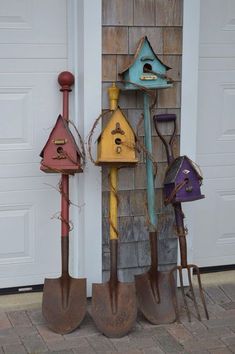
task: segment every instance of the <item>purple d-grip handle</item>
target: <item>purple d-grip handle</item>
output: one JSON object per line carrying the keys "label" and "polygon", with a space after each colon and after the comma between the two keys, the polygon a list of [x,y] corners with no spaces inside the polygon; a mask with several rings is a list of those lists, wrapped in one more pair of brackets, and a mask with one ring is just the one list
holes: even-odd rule
{"label": "purple d-grip handle", "polygon": [[153,118],[154,122],[167,122],[176,121],[176,115],[174,114],[169,114],[165,113],[167,114],[162,114],[154,115]]}

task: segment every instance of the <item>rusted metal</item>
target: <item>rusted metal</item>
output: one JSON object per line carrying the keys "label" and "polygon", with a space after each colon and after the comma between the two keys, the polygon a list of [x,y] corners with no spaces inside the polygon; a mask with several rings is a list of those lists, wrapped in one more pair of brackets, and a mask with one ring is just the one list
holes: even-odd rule
{"label": "rusted metal", "polygon": [[[66,174],[62,174],[61,187],[61,246],[62,268],[62,273],[61,277],[54,279],[45,279],[43,293],[42,312],[49,328],[58,333],[63,334],[71,332],[79,326],[85,315],[86,311],[86,279],[78,279],[72,278],[69,274],[69,233],[70,229],[69,222],[69,176]],[[59,75],[58,79],[63,95],[63,119],[68,122],[68,94],[74,81],[74,78],[72,74],[68,72],[64,72]]]}
{"label": "rusted metal", "polygon": [[122,337],[131,331],[136,320],[137,311],[135,291],[135,287],[133,283],[125,283],[118,281],[117,268],[117,256],[118,240],[114,239],[110,241],[110,278],[108,282],[101,284],[92,284],[92,316],[95,323],[100,332],[104,334],[108,337]]}
{"label": "rusted metal", "polygon": [[[109,206],[110,240],[110,277],[109,281],[103,284],[92,284],[92,317],[97,327],[102,333],[108,337],[122,337],[131,331],[136,320],[137,312],[135,289],[134,283],[123,283],[118,280],[117,266],[118,256],[118,199],[117,195],[118,185],[118,175],[117,160],[110,160],[111,164],[109,176],[110,186]],[[118,109],[119,90],[114,84],[109,90],[110,110],[113,110],[113,116],[109,119],[112,120]],[[121,140],[120,127],[120,121],[118,121],[115,127],[119,130],[120,138]],[[126,126],[123,115],[121,120],[129,131],[129,122]],[[128,160],[131,163],[138,161],[132,158],[132,159]],[[130,131],[132,134],[132,127]]]}
{"label": "rusted metal", "polygon": [[68,272],[68,255],[69,241],[68,237],[63,237],[61,241],[62,257],[62,276],[56,279],[45,279],[43,291],[43,296],[42,311],[43,315],[46,320],[48,327],[57,333],[64,334],[68,333],[77,328],[84,318],[86,311],[86,279],[76,279],[71,277]]}
{"label": "rusted metal", "polygon": [[154,324],[164,324],[174,322],[176,319],[175,309],[176,307],[175,302],[177,301],[176,296],[176,283],[171,277],[170,271],[158,271],[158,260],[157,237],[157,232],[150,232],[149,236],[151,251],[151,265],[149,271],[143,274],[137,275],[135,277],[136,290],[138,303],[138,307],[148,321]]}
{"label": "rusted metal", "polygon": [[[173,285],[173,280],[170,279],[170,272],[168,271],[163,272],[158,270],[158,250],[157,231],[156,233],[158,220],[157,219],[155,194],[154,179],[154,171],[152,159],[147,154],[146,159],[147,195],[147,202],[149,225],[148,224],[149,232],[149,237],[151,253],[151,266],[148,272],[135,277],[136,290],[139,308],[148,321],[154,324],[170,323],[175,321],[176,317],[174,309],[174,305],[176,294]],[[150,115],[150,105],[149,96],[144,93],[144,125],[145,137],[144,142],[145,148],[148,154],[152,155],[152,135]]]}
{"label": "rusted metal", "polygon": [[[183,270],[186,269],[188,278],[190,292],[190,296],[193,302],[197,317],[201,322],[201,317],[198,304],[196,298],[191,275],[193,271],[197,274],[198,285],[201,302],[202,303],[206,318],[209,319],[209,316],[206,304],[203,290],[201,280],[200,272],[198,266],[194,264],[188,264],[187,259],[187,248],[186,233],[186,229],[184,225],[184,216],[181,205],[181,202],[173,202],[172,204],[174,209],[177,232],[180,248],[180,265],[174,267],[171,271],[171,284],[175,278],[174,279],[174,274],[178,271],[180,283],[181,292],[188,319],[191,322],[191,316],[184,287],[183,278]],[[165,147],[167,156],[168,166],[170,166],[174,161],[173,146],[176,130],[176,118],[175,114],[162,114],[153,116],[155,128],[159,136]],[[173,131],[169,141],[166,140],[161,133],[158,124],[162,122],[173,122]],[[179,315],[178,300],[174,303],[175,305],[175,309],[177,320],[179,320]]]}

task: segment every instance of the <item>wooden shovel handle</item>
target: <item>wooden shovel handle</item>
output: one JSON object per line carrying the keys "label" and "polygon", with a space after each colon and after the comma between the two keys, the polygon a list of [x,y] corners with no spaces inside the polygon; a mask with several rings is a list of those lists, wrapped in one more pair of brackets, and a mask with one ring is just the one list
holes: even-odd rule
{"label": "wooden shovel handle", "polygon": [[[68,256],[69,258],[69,233],[70,229],[69,222],[69,176],[65,174],[62,174],[61,185],[61,238],[62,236],[61,245],[62,267],[62,276],[68,276],[69,261]],[[73,74],[67,71],[64,71],[59,74],[58,78],[58,82],[61,87],[60,91],[62,92],[63,96],[63,108],[62,106],[63,114],[63,119],[68,122],[69,116],[69,92],[71,91],[71,87],[74,83],[74,78]]]}
{"label": "wooden shovel handle", "polygon": [[177,231],[178,239],[179,239],[180,251],[181,265],[183,268],[187,268],[188,263],[187,260],[187,250],[186,233],[184,223],[184,215],[182,210],[181,203],[176,203],[174,204],[173,205],[175,214],[175,218]]}

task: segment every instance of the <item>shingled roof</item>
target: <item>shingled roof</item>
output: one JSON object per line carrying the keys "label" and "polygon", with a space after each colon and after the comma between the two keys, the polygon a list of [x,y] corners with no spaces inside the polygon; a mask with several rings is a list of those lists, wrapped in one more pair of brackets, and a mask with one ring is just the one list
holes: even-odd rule
{"label": "shingled roof", "polygon": [[141,38],[138,44],[137,49],[133,58],[130,64],[122,70],[119,74],[121,75],[125,73],[134,63],[138,57],[140,53],[145,41],[147,41],[147,42],[149,46],[152,51],[152,52],[155,57],[166,69],[167,70],[171,69],[172,68],[168,66],[161,61],[156,54],[153,49],[147,37],[148,36],[145,36]]}
{"label": "shingled roof", "polygon": [[180,156],[175,159],[169,166],[166,172],[164,182],[166,184],[170,184],[175,182],[177,176],[180,171],[184,161],[187,160],[187,162],[191,165],[198,176],[199,180],[203,178],[199,169],[197,165],[190,159],[185,155],[184,156]]}

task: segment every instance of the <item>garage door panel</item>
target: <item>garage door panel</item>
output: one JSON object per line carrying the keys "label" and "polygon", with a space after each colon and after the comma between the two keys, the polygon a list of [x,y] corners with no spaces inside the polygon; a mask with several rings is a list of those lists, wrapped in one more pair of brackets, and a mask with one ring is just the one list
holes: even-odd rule
{"label": "garage door panel", "polygon": [[233,178],[213,178],[205,179],[203,191],[206,192],[206,198],[199,203],[195,203],[195,216],[200,223],[195,224],[195,235],[197,247],[195,247],[195,256],[200,267],[214,265],[215,259],[216,258],[217,265],[223,265],[225,260],[230,264],[234,262],[234,256],[231,252],[231,246],[234,250],[235,244],[235,220],[234,216],[235,204],[235,177]]}
{"label": "garage door panel", "polygon": [[0,252],[0,284],[1,288],[43,283],[44,278],[48,276],[54,277],[60,274],[60,222],[57,218],[51,219],[60,209],[60,195],[57,191],[59,176],[52,174],[46,174],[40,171],[40,153],[61,110],[61,96],[57,80],[58,74],[68,68],[67,47],[67,8],[68,2],[64,0],[0,0],[0,104],[1,118],[0,141],[0,159],[1,163],[0,176],[0,241],[2,246]]}
{"label": "garage door panel", "polygon": [[[19,162],[24,163],[38,162],[40,160],[38,156],[46,141],[61,109],[61,99],[57,81],[57,73],[29,74],[21,74],[0,74],[0,109],[4,114],[0,132],[0,152],[9,150],[9,156],[11,163],[15,163]],[[17,155],[17,151],[21,155],[20,161]],[[3,155],[2,162],[6,162]],[[16,152],[15,158],[14,151]]]}
{"label": "garage door panel", "polygon": [[200,87],[199,94],[199,101],[200,103],[198,113],[199,118],[198,122],[200,133],[198,136],[198,140],[197,145],[199,154],[206,153],[223,153],[230,152],[235,142],[235,127],[234,112],[235,90],[235,70],[233,73],[229,72],[213,71],[205,72],[207,71],[200,71],[199,74]]}
{"label": "garage door panel", "polygon": [[[59,220],[50,220],[58,211],[55,206],[55,200],[58,200],[59,207],[59,193],[49,188],[44,189],[34,190],[19,190],[4,192],[0,192],[0,221],[3,232],[1,232],[0,237],[2,247],[0,253],[0,266],[3,271],[0,277],[4,274],[4,266],[11,265],[11,269],[15,271],[15,275],[24,274],[26,269],[29,274],[44,274],[48,272],[59,272],[58,266],[59,262],[60,225]],[[51,252],[56,250],[56,255],[53,256],[55,262],[51,265]]]}
{"label": "garage door panel", "polygon": [[0,43],[16,44],[19,43],[21,44],[26,43],[30,44],[51,43],[61,43],[66,44],[66,22],[59,20],[65,18],[67,10],[66,5],[66,1],[62,0],[49,0],[51,1],[43,0],[10,0],[6,1],[1,1],[0,30]]}

